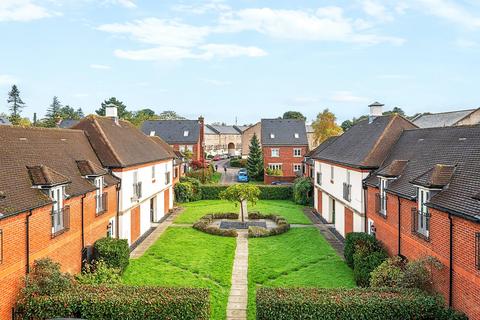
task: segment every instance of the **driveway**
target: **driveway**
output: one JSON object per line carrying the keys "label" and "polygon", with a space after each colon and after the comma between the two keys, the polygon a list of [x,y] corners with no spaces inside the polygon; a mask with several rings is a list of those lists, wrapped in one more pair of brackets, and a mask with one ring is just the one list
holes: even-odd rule
{"label": "driveway", "polygon": [[[225,184],[227,185],[236,183],[236,177],[239,170],[239,168],[234,168],[230,167],[230,163],[229,159],[224,159],[226,160],[221,160],[214,162],[214,166],[217,165],[218,167],[218,172],[222,172],[222,178],[221,176],[220,184]],[[226,165],[226,173],[224,169],[224,168]]]}

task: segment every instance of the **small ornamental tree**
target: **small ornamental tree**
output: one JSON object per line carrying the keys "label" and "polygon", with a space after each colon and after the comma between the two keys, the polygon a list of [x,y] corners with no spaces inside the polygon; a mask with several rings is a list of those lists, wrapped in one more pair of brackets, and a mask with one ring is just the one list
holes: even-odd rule
{"label": "small ornamental tree", "polygon": [[255,133],[250,141],[249,154],[247,160],[247,170],[250,176],[256,180],[258,180],[262,177],[263,173],[263,157],[262,152],[259,141]]}
{"label": "small ornamental tree", "polygon": [[229,187],[225,190],[220,193],[220,198],[228,201],[236,203],[234,204],[240,203],[241,213],[241,221],[244,222],[244,216],[243,205],[244,201],[249,202],[253,205],[259,200],[260,193],[260,189],[255,185],[243,184],[236,184]]}

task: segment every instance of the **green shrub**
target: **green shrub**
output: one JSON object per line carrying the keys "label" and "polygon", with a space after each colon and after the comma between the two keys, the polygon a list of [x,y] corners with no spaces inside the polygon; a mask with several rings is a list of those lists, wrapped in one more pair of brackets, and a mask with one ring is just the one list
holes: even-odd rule
{"label": "green shrub", "polygon": [[280,169],[276,169],[266,168],[265,173],[270,176],[283,176],[283,171]]}
{"label": "green shrub", "polygon": [[236,168],[245,168],[247,164],[247,159],[235,159],[235,158],[230,160],[230,166]]}
{"label": "green shrub", "polygon": [[174,189],[175,198],[176,202],[183,203],[193,201],[194,197],[193,187],[192,183],[188,182],[179,182],[175,184]]}
{"label": "green shrub", "polygon": [[180,183],[184,183],[187,182],[191,184],[192,189],[193,193],[189,201],[197,201],[202,199],[201,188],[201,184],[199,180],[191,177],[190,177],[185,176],[180,178]]}
{"label": "green shrub", "polygon": [[290,186],[283,186],[263,185],[258,185],[258,186],[260,190],[260,197],[258,197],[262,200],[292,200],[292,187]]}
{"label": "green shrub", "polygon": [[248,219],[252,220],[265,219],[272,220],[278,225],[271,229],[267,229],[260,227],[256,227],[250,226],[248,232],[248,236],[252,238],[261,237],[265,237],[277,235],[287,232],[290,228],[290,224],[288,223],[286,219],[281,216],[272,214],[268,214],[264,215],[258,212],[248,212]]}
{"label": "green shrub", "polygon": [[210,225],[216,219],[238,219],[239,214],[233,213],[215,213],[204,216],[198,221],[193,225],[193,228],[200,231],[210,234],[214,235],[230,237],[235,237],[238,235],[236,230],[232,229],[220,229],[219,227]]}
{"label": "green shrub", "polygon": [[396,256],[386,260],[381,264],[371,273],[370,286],[373,287],[383,287],[396,288],[400,287],[400,283],[404,272],[405,265],[404,260],[397,256]]}
{"label": "green shrub", "polygon": [[129,263],[129,256],[130,252],[127,240],[125,239],[118,239],[109,237],[105,237],[98,240],[94,243],[94,260],[98,261],[100,260],[104,261],[107,267],[111,268],[118,269],[121,275],[125,270]]}
{"label": "green shrub", "polygon": [[302,205],[306,205],[311,203],[311,199],[310,199],[309,195],[313,188],[313,184],[311,179],[306,177],[301,177],[303,178],[297,178],[294,182],[292,189],[293,189],[293,198],[295,203]]}
{"label": "green shrub", "polygon": [[354,255],[354,268],[353,273],[356,284],[362,287],[368,287],[370,283],[371,273],[381,264],[388,258],[388,254],[383,250],[378,251],[358,250],[358,248]]}
{"label": "green shrub", "polygon": [[212,181],[213,174],[213,170],[212,172],[211,168],[207,167],[208,168],[194,170],[187,172],[186,175],[187,177],[196,179],[200,181],[202,183],[208,183]]}
{"label": "green shrub", "polygon": [[62,273],[60,269],[60,264],[48,258],[42,258],[44,259],[35,260],[32,270],[25,278],[25,286],[21,294],[26,297],[37,295],[47,295],[60,293],[71,288],[74,279],[67,273]]}
{"label": "green shrub", "polygon": [[216,200],[220,199],[220,198],[219,194],[229,186],[219,185],[201,185],[200,190],[201,188],[202,199],[205,200]]}
{"label": "green shrub", "polygon": [[344,250],[344,256],[347,264],[352,268],[354,267],[354,263],[353,258],[355,251],[357,243],[361,242],[372,247],[372,251],[379,250],[381,246],[377,239],[373,236],[362,232],[353,232],[347,234],[345,239]]}
{"label": "green shrub", "polygon": [[79,274],[75,277],[78,283],[83,284],[96,285],[100,285],[102,284],[107,285],[118,284],[121,282],[120,271],[117,269],[106,266],[108,265],[102,260],[98,260],[100,261],[95,261],[91,264],[87,264],[81,274]]}
{"label": "green shrub", "polygon": [[307,289],[297,288],[259,288],[256,295],[257,319],[262,320],[312,319],[333,320],[354,320],[358,319],[369,320],[397,319],[408,320],[429,320],[444,319],[445,312],[442,299],[437,296],[430,296],[415,290],[375,289],[331,289],[311,288]]}
{"label": "green shrub", "polygon": [[444,267],[437,259],[429,256],[416,260],[410,261],[406,264],[399,286],[406,288],[417,288],[429,292],[433,292],[433,282],[431,270],[435,268],[435,269],[439,270]]}
{"label": "green shrub", "polygon": [[20,314],[20,319],[42,319],[65,318],[100,319],[140,319],[144,320],[165,319],[186,319],[190,320],[209,319],[209,291],[205,289],[167,288],[153,287],[117,286],[95,286],[81,285],[60,293],[49,296],[37,296],[18,304],[18,310]]}

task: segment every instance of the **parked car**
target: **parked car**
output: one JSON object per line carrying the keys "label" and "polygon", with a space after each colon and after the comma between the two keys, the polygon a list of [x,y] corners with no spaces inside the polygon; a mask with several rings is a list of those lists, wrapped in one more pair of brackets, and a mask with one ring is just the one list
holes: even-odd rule
{"label": "parked car", "polygon": [[218,155],[216,155],[213,157],[213,161],[218,161],[222,159],[220,155],[216,154]]}
{"label": "parked car", "polygon": [[249,181],[249,177],[246,169],[240,169],[237,175],[237,182],[247,182]]}
{"label": "parked car", "polygon": [[270,184],[273,185],[283,185],[290,186],[294,184],[292,182],[280,181],[274,181]]}

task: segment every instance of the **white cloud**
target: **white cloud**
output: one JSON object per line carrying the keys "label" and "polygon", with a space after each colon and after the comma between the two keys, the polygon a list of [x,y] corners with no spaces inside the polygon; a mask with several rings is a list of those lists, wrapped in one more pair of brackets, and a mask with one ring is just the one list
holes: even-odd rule
{"label": "white cloud", "polygon": [[425,13],[433,15],[450,21],[456,24],[469,28],[480,28],[480,17],[474,15],[466,8],[452,1],[446,0],[414,0],[425,8]]}
{"label": "white cloud", "polygon": [[388,11],[388,10],[384,5],[379,2],[375,0],[363,0],[362,3],[362,7],[366,14],[380,21],[391,21],[394,19],[392,15]]}
{"label": "white cloud", "polygon": [[17,81],[17,79],[10,75],[6,74],[0,74],[0,86],[9,86],[15,84]]}
{"label": "white cloud", "polygon": [[111,69],[111,67],[107,65],[97,64],[90,64],[90,66],[89,67],[93,69],[106,70]]}
{"label": "white cloud", "polygon": [[334,92],[330,99],[331,101],[338,102],[356,103],[360,103],[368,101],[368,99],[364,97],[354,95],[352,92],[348,91],[336,91],[338,92]]}
{"label": "white cloud", "polygon": [[58,15],[59,13],[51,12],[44,7],[36,4],[31,0],[0,0],[0,22],[5,21],[18,21],[23,22],[35,20],[50,17],[54,15]]}

